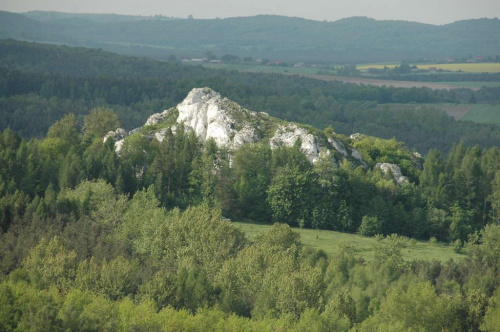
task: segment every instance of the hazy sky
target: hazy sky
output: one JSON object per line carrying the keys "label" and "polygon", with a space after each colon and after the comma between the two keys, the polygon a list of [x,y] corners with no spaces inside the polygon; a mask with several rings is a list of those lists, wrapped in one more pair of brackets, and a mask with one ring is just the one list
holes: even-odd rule
{"label": "hazy sky", "polygon": [[332,21],[351,16],[365,16],[381,20],[389,19],[413,21],[436,24],[444,24],[459,20],[486,17],[500,17],[500,0],[329,0],[209,0],[181,0],[177,1],[169,0],[0,0],[0,9],[15,12],[21,12],[35,10],[93,13],[110,13],[140,15],[154,15],[158,14],[177,17],[187,17],[190,13],[196,18],[221,18],[241,16],[251,16],[259,14],[271,14],[302,17],[310,19]]}

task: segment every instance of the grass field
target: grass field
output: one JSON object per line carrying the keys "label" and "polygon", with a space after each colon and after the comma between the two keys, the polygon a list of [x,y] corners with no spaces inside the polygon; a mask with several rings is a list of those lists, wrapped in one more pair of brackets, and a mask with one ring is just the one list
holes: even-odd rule
{"label": "grass field", "polygon": [[[325,251],[329,256],[334,255],[341,244],[346,243],[352,245],[355,249],[355,255],[368,261],[373,259],[373,247],[377,241],[373,238],[362,237],[358,235],[331,231],[294,228],[292,229],[301,235],[301,242],[305,245]],[[438,260],[444,262],[450,259],[458,260],[464,258],[465,256],[454,252],[451,245],[440,243],[432,244],[428,241],[420,241],[410,240],[407,248],[402,250],[404,258],[407,260],[421,259],[426,260]],[[259,224],[243,222],[235,222],[236,226],[243,230],[250,240],[254,239],[259,235],[266,232],[272,226],[265,224]]]}
{"label": "grass field", "polygon": [[462,121],[470,121],[478,123],[484,123],[495,124],[500,125],[500,105],[473,105],[471,109],[464,116],[459,119]]}
{"label": "grass field", "polygon": [[[416,64],[417,68],[427,70],[432,67],[439,69],[451,71],[460,71],[474,73],[495,73],[500,72],[500,63],[448,63],[444,64]],[[356,66],[358,70],[367,70],[371,68],[378,69],[382,69],[385,67],[389,68],[393,68],[401,64],[367,64],[365,65]]]}

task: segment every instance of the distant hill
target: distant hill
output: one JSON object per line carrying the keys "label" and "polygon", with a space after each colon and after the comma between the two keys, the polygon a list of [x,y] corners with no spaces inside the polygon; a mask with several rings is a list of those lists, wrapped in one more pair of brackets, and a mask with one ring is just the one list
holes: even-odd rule
{"label": "distant hill", "polygon": [[291,62],[357,63],[427,59],[461,58],[472,55],[493,56],[500,54],[500,21],[496,19],[482,19],[461,21],[441,26],[401,21],[379,21],[363,17],[356,17],[330,22],[322,22],[290,17],[264,15],[222,19],[172,19],[161,16],[149,17],[100,14],[74,14],[36,11],[20,14],[0,12],[0,38],[10,38],[68,44],[77,46],[96,47],[125,54],[146,56],[164,60],[172,54],[181,57],[203,57],[208,50],[219,57],[225,54],[231,54],[243,57],[266,58]]}

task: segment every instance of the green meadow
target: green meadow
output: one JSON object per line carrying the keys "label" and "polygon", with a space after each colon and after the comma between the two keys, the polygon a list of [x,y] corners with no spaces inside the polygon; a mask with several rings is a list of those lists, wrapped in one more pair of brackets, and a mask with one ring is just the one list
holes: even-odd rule
{"label": "green meadow", "polygon": [[471,110],[470,110],[459,120],[464,121],[471,121],[476,123],[480,123],[495,124],[500,125],[500,105],[474,105]]}
{"label": "green meadow", "polygon": [[[314,248],[322,250],[331,256],[335,254],[340,246],[347,244],[353,247],[356,256],[364,259],[368,261],[373,259],[373,249],[377,242],[375,238],[369,238],[354,234],[323,230],[291,228],[300,234],[300,239],[303,244]],[[406,260],[428,260],[426,261],[438,260],[444,262],[452,259],[459,260],[465,257],[463,254],[459,254],[454,251],[451,244],[437,242],[432,244],[430,241],[418,241],[410,239],[406,248],[402,250],[403,256]],[[251,241],[270,229],[271,225],[243,222],[235,222],[235,225],[241,229]]]}

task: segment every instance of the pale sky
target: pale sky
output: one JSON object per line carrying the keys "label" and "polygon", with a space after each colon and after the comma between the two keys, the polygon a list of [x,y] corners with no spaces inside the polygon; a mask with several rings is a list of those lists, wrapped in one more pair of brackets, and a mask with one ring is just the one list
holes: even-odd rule
{"label": "pale sky", "polygon": [[308,19],[333,21],[343,18],[355,16],[365,16],[381,20],[404,20],[435,24],[446,24],[459,20],[488,17],[500,17],[500,0],[328,0],[209,0],[181,0],[177,1],[169,0],[102,0],[0,0],[0,10],[15,12],[23,12],[33,10],[39,10],[84,13],[110,13],[134,15],[158,15],[171,16],[184,18],[191,14],[196,18],[221,18],[267,14],[302,17]]}

